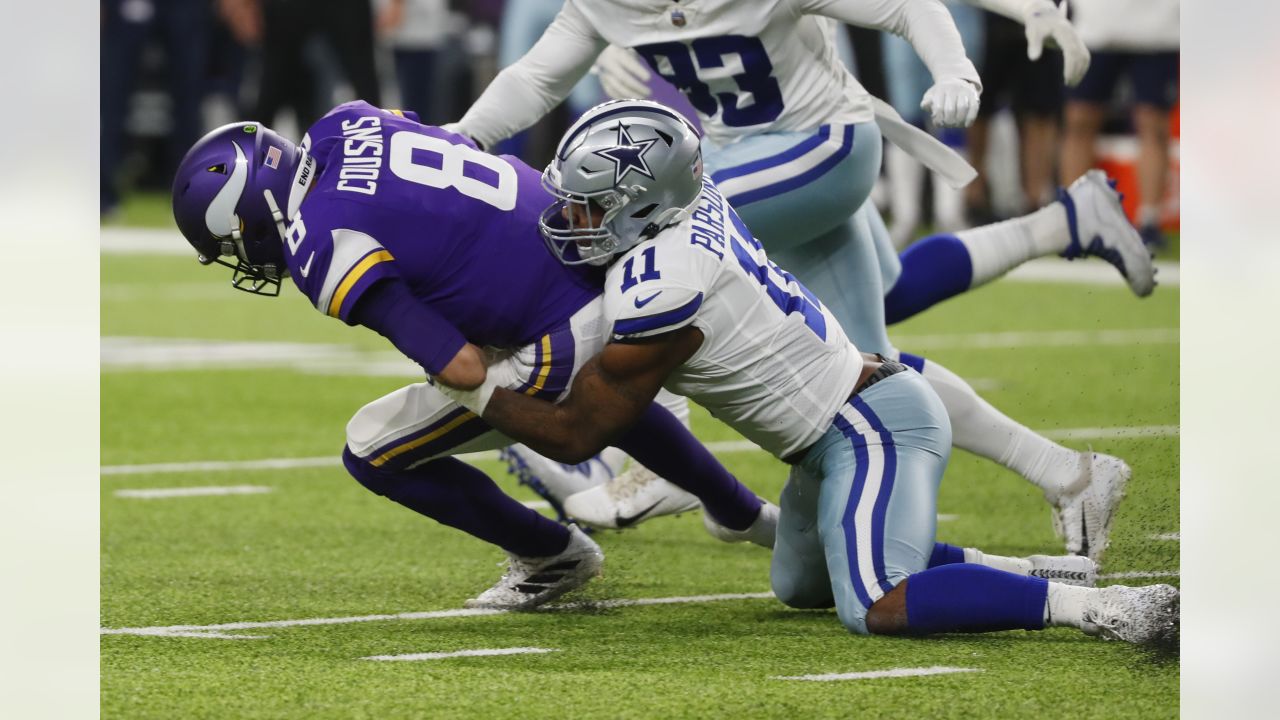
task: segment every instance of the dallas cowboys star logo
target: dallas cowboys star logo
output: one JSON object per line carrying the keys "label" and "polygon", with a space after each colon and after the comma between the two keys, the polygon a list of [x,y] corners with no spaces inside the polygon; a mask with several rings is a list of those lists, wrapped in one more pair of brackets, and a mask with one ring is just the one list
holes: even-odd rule
{"label": "dallas cowboys star logo", "polygon": [[617,147],[593,151],[593,154],[607,159],[614,163],[614,184],[619,183],[628,173],[634,170],[651,179],[655,179],[650,170],[644,158],[645,153],[657,142],[657,138],[636,141],[629,134],[625,125],[620,122],[617,126]]}

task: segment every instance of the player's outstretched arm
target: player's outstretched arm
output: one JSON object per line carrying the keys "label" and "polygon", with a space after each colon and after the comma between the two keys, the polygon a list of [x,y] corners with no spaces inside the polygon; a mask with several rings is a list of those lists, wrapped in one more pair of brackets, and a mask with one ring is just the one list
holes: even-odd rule
{"label": "player's outstretched arm", "polygon": [[964,0],[970,4],[1006,16],[1025,25],[1028,48],[1028,57],[1034,61],[1041,57],[1046,38],[1061,49],[1064,56],[1064,82],[1070,86],[1075,86],[1081,81],[1089,66],[1091,57],[1088,49],[1067,17],[1067,4],[1065,0],[1057,6],[1050,0]]}
{"label": "player's outstretched arm", "polygon": [[977,71],[966,55],[952,16],[939,0],[794,0],[799,11],[833,18],[851,24],[888,31],[905,38],[924,62],[935,82],[923,98],[922,108],[931,114],[934,124],[945,127],[969,126],[976,116],[980,102],[981,83]]}
{"label": "player's outstretched arm", "polygon": [[483,148],[491,148],[498,142],[529,127],[566,98],[573,87],[587,72],[607,44],[570,0],[563,8],[535,45],[519,60],[502,70],[459,121],[445,126],[449,130],[469,136]]}
{"label": "player's outstretched arm", "polygon": [[496,429],[551,459],[566,463],[583,462],[610,445],[636,421],[650,404],[667,377],[696,351],[703,339],[701,331],[693,327],[685,327],[670,333],[625,343],[611,343],[599,354],[587,362],[576,376],[569,397],[557,405],[500,387],[493,388],[489,397],[483,397],[483,392],[461,393],[445,390],[446,394],[479,414]]}

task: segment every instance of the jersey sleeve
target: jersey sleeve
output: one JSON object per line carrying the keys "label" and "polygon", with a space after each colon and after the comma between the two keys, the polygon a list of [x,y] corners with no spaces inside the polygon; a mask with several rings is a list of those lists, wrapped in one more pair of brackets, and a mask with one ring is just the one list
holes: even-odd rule
{"label": "jersey sleeve", "polygon": [[359,324],[375,331],[390,340],[396,348],[423,367],[429,375],[438,375],[467,343],[460,331],[439,313],[416,298],[404,282],[394,277],[375,284],[352,305],[350,316],[352,324]]}
{"label": "jersey sleeve", "polygon": [[312,299],[317,310],[351,324],[350,313],[360,296],[381,279],[397,276],[392,255],[371,236],[359,231],[347,229],[335,229],[331,231],[332,243],[332,255],[322,279],[318,284]]}
{"label": "jersey sleeve", "polygon": [[891,32],[908,40],[927,67],[935,81],[945,77],[955,77],[969,81],[981,88],[981,82],[975,67],[965,54],[961,38],[950,13],[939,0],[793,0],[793,8],[800,13],[820,15],[851,24]]}
{"label": "jersey sleeve", "polygon": [[350,313],[359,297],[382,278],[399,277],[393,257],[369,232],[353,229],[358,223],[347,203],[332,200],[316,203],[314,198],[308,198],[286,232],[286,260],[291,278],[320,312],[353,324]]}
{"label": "jersey sleeve", "polygon": [[625,342],[667,333],[692,324],[703,303],[705,292],[697,280],[696,265],[691,267],[685,259],[683,265],[670,253],[664,255],[652,244],[634,251],[610,268],[606,283],[604,306],[605,318],[611,327],[610,336],[612,341]]}

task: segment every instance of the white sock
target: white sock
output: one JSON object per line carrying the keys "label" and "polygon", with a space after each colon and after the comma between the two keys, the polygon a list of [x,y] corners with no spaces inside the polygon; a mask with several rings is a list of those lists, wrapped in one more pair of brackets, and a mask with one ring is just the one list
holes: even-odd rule
{"label": "white sock", "polygon": [[1049,582],[1044,619],[1046,625],[1082,628],[1084,623],[1084,610],[1089,595],[1099,591],[1095,588],[1079,587]]}
{"label": "white sock", "polygon": [[1039,210],[1015,219],[961,231],[955,235],[964,244],[970,255],[972,270],[971,288],[975,288],[1000,277],[1010,270],[1034,258],[1062,253],[1069,245],[1071,239],[1065,209],[1061,203],[1055,202]]}
{"label": "white sock", "polygon": [[982,551],[972,548],[963,548],[964,562],[983,565],[987,567],[1024,576],[1029,575],[1033,567],[1031,561],[1026,559],[1001,556],[983,553]]}
{"label": "white sock", "polygon": [[891,237],[896,248],[900,250],[906,247],[914,238],[915,231],[920,222],[922,186],[925,171],[923,166],[907,152],[890,143],[885,150],[885,162],[890,192],[890,213],[892,217]]}
{"label": "white sock", "polygon": [[983,399],[962,379],[937,362],[926,360],[923,374],[942,400],[952,424],[954,446],[992,460],[1018,473],[1044,491],[1051,502],[1072,487],[1081,477],[1081,457],[1078,452],[1052,442],[1006,416]]}
{"label": "white sock", "polygon": [[937,173],[933,173],[932,177],[934,225],[938,232],[949,233],[954,233],[966,227],[964,212],[964,191],[953,187],[949,184]]}

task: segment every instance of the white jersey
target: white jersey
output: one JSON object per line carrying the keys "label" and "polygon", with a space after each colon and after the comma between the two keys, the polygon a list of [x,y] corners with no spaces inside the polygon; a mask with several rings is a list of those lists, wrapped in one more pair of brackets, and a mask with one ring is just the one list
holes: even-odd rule
{"label": "white jersey", "polygon": [[807,131],[829,123],[854,123],[874,120],[870,95],[837,59],[834,41],[837,20],[893,32],[909,39],[935,78],[956,77],[981,85],[976,70],[966,57],[951,15],[938,0],[691,0],[677,4],[666,0],[567,0],[561,12],[536,45],[521,60],[504,69],[458,124],[458,129],[487,146],[529,126],[562,100],[607,44],[635,49],[657,72],[682,90],[698,113],[710,141],[721,146],[751,134],[767,131]]}
{"label": "white jersey", "polygon": [[622,342],[696,325],[705,337],[700,349],[667,379],[666,389],[691,399],[775,456],[783,458],[813,444],[829,427],[836,412],[852,393],[862,368],[861,356],[829,311],[792,276],[768,261],[764,251],[709,179],[691,216],[631,250],[611,265],[605,285],[604,316],[613,342]]}

